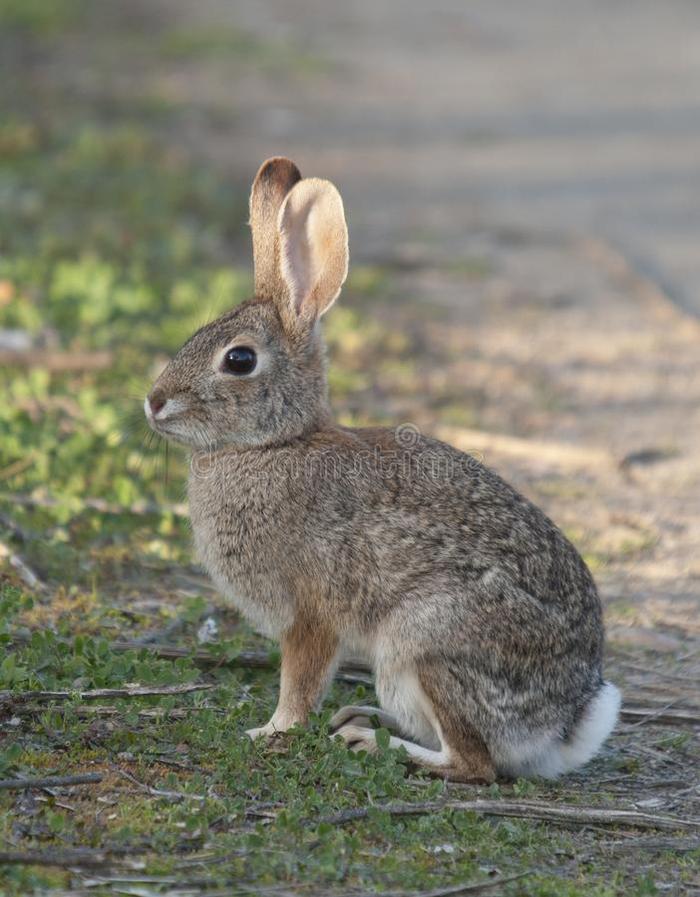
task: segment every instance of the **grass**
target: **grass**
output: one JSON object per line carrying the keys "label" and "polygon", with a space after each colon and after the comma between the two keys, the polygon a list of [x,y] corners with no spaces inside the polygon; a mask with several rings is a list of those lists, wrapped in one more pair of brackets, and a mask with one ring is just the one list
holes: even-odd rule
{"label": "grass", "polygon": [[50,36],[69,28],[79,20],[80,13],[85,4],[85,0],[52,0],[48,2],[44,0],[0,0],[0,25],[5,29],[43,36]]}
{"label": "grass", "polygon": [[[225,663],[245,648],[276,652],[222,606],[192,562],[187,522],[179,511],[187,459],[143,439],[142,394],[165,359],[201,323],[246,297],[251,276],[228,261],[245,219],[245,191],[172,149],[159,130],[167,109],[149,127],[135,99],[133,116],[109,117],[45,84],[35,94],[32,79],[0,82],[0,207],[0,330],[26,345],[23,358],[0,369],[0,542],[23,558],[46,584],[46,590],[30,590],[9,563],[0,567],[0,691],[66,690],[75,696],[58,703],[0,703],[0,777],[97,771],[104,776],[99,784],[52,791],[0,791],[0,850],[102,849],[113,856],[112,864],[88,871],[72,864],[0,866],[0,893],[13,896],[88,888],[91,894],[166,894],[179,882],[184,892],[284,887],[292,892],[325,894],[411,892],[528,873],[489,892],[542,897],[657,894],[657,881],[689,882],[698,852],[657,849],[641,862],[613,853],[624,834],[599,830],[573,831],[520,819],[490,819],[452,810],[396,819],[380,809],[387,802],[437,799],[462,790],[414,773],[399,753],[353,754],[327,737],[330,708],[372,699],[371,686],[334,683],[325,709],[307,731],[294,732],[269,746],[250,743],[243,730],[266,721],[274,706],[278,681],[274,668],[250,670]],[[388,289],[385,270],[356,268],[342,304],[328,318],[327,331],[334,360],[332,389],[344,421],[392,419],[378,392],[421,388],[414,361],[421,344],[373,318],[372,309]],[[527,782],[465,790],[467,795],[612,804],[617,798],[595,782],[635,773],[639,761],[624,739],[582,778],[556,787]],[[46,54],[64,32],[79,33],[87,7],[69,0],[53,4],[1,1],[0,43],[21,41]],[[154,60],[224,53],[234,44],[243,62],[261,54],[239,32],[209,38],[165,32],[154,44]],[[204,680],[216,687],[187,695],[118,699],[91,704],[78,696],[82,690],[135,683],[162,686]],[[146,649],[116,650],[114,641],[151,633],[178,641],[193,653],[177,661],[159,659]],[[657,747],[659,764],[691,761],[694,743],[673,730]],[[318,821],[336,810],[377,805],[366,819],[344,827]],[[196,641],[200,620],[215,613],[219,638],[207,648]],[[204,673],[195,663],[194,649],[209,650],[215,663]],[[56,368],[55,357],[75,362],[71,371]],[[120,40],[107,30],[101,40]]]}

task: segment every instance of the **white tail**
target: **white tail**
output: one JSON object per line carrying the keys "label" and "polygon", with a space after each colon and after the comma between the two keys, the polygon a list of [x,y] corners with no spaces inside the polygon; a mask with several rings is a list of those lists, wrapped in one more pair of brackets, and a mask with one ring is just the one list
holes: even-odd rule
{"label": "white tail", "polygon": [[586,763],[597,753],[616,725],[621,704],[621,695],[619,689],[607,681],[589,704],[584,715],[570,739],[558,748],[563,766],[561,772],[570,771]]}
{"label": "white tail", "polygon": [[528,739],[520,744],[510,744],[497,763],[500,771],[510,776],[539,777],[554,779],[583,765],[593,758],[616,725],[621,703],[621,695],[617,687],[611,683],[606,682],[590,701],[576,728],[565,742],[560,736],[545,735]]}

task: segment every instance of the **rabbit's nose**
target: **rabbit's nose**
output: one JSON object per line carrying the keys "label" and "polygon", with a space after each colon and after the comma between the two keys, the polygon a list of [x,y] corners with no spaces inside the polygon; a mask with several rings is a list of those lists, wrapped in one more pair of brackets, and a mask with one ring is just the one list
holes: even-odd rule
{"label": "rabbit's nose", "polygon": [[150,406],[151,412],[154,416],[158,414],[158,412],[162,410],[166,403],[166,397],[160,392],[153,392],[149,397],[148,401]]}

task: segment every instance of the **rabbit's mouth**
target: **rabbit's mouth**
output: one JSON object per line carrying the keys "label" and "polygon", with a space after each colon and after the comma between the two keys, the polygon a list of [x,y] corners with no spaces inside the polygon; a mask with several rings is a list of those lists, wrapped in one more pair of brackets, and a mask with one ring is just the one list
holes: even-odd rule
{"label": "rabbit's mouth", "polygon": [[207,427],[206,422],[193,417],[192,410],[185,400],[177,398],[153,401],[153,396],[149,396],[144,403],[144,411],[148,424],[153,431],[169,440],[185,446],[200,448],[210,448],[213,441]]}
{"label": "rabbit's mouth", "polygon": [[189,410],[188,404],[181,399],[175,398],[163,399],[152,394],[144,399],[144,412],[149,426],[155,431],[164,435],[169,435],[173,429],[181,430],[183,421]]}

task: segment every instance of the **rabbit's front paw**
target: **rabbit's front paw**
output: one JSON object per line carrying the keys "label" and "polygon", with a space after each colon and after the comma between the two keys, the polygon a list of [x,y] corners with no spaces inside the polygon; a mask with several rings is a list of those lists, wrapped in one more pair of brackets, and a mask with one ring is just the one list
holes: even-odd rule
{"label": "rabbit's front paw", "polygon": [[375,730],[351,724],[348,724],[339,729],[333,736],[335,738],[341,738],[350,749],[354,752],[363,750],[369,753],[373,753],[377,751],[377,745],[376,741]]}
{"label": "rabbit's front paw", "polygon": [[271,720],[266,725],[248,730],[244,733],[249,736],[250,739],[254,741],[260,738],[268,739],[273,737],[278,734],[281,734],[282,730],[278,729]]}

